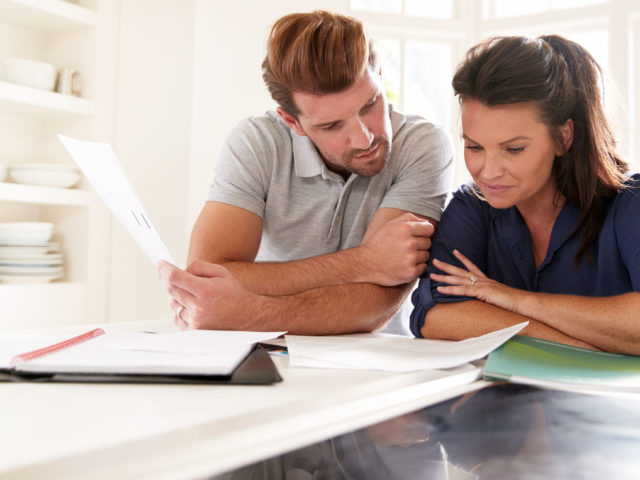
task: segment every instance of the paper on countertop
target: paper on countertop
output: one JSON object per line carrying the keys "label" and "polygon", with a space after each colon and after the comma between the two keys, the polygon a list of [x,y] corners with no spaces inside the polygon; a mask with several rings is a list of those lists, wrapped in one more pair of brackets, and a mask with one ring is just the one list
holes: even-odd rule
{"label": "paper on countertop", "polygon": [[405,372],[429,369],[443,369],[452,368],[482,358],[498,347],[526,326],[529,322],[525,322],[480,336],[459,341],[446,341],[412,338],[386,334],[360,334],[333,336],[308,336],[286,335],[290,367],[342,368]]}
{"label": "paper on countertop", "polygon": [[174,265],[176,263],[154,226],[150,218],[111,147],[109,144],[77,140],[58,134],[60,140],[94,189],[114,215],[154,264],[160,260],[164,260]]}

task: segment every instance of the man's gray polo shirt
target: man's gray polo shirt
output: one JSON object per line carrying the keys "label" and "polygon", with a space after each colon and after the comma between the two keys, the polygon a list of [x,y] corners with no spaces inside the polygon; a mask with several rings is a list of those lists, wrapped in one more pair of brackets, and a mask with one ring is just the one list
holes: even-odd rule
{"label": "man's gray polo shirt", "polygon": [[359,246],[374,213],[383,206],[409,211],[439,220],[452,181],[453,147],[449,136],[443,128],[435,126],[416,116],[407,116],[390,111],[393,136],[390,159],[382,172],[372,177],[364,177],[353,174],[345,181],[341,176],[329,170],[308,137],[296,135],[273,111],[262,116],[245,119],[230,134],[224,146],[207,200],[234,205],[254,213],[263,219],[263,234],[257,261],[289,261]]}

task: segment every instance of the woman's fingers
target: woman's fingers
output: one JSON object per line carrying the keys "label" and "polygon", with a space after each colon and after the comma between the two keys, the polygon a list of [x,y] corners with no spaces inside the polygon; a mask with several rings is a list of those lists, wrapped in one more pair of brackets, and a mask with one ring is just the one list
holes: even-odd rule
{"label": "woman's fingers", "polygon": [[464,277],[468,279],[470,275],[469,271],[459,267],[446,263],[434,258],[433,263],[438,269],[445,273],[450,275]]}
{"label": "woman's fingers", "polygon": [[484,278],[485,274],[472,262],[458,250],[454,248],[453,252],[454,256],[460,260],[470,273],[476,276]]}

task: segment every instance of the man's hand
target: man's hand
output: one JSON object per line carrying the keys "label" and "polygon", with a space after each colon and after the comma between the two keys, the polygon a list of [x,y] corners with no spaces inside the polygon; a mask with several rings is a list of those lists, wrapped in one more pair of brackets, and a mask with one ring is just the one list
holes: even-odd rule
{"label": "man's hand", "polygon": [[245,289],[230,273],[226,268],[218,265],[197,261],[189,266],[186,271],[173,266],[165,262],[160,262],[158,269],[159,276],[172,298],[171,303],[171,308],[175,313],[181,306],[185,307],[174,318],[174,323],[183,330],[190,329],[251,330],[250,323],[253,318],[249,311],[251,306],[258,300],[258,296]]}
{"label": "man's hand", "polygon": [[364,277],[360,280],[384,286],[395,286],[413,281],[424,271],[429,258],[430,238],[434,232],[434,226],[428,221],[409,213],[405,213],[384,224],[370,238],[366,238],[359,248],[364,252],[362,273]]}

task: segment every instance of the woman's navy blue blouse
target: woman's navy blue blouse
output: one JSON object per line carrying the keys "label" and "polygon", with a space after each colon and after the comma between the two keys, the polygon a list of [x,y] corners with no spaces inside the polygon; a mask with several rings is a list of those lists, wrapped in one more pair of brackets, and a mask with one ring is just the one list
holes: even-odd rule
{"label": "woman's navy blue blouse", "polygon": [[[610,203],[600,233],[591,249],[591,264],[585,257],[577,267],[574,260],[581,243],[581,234],[573,232],[579,217],[579,209],[575,206],[566,202],[554,224],[546,256],[540,266],[536,269],[529,231],[517,208],[495,209],[475,196],[467,184],[455,192],[442,217],[430,251],[430,257],[455,265],[464,267],[453,255],[453,249],[457,249],[474,263],[490,278],[515,288],[531,291],[601,297],[610,296],[640,290],[640,173],[630,177],[629,187],[621,191]],[[411,332],[419,338],[427,311],[439,302],[459,302],[470,298],[440,294],[435,288],[443,283],[431,281],[428,274],[437,271],[430,262],[412,296]]]}

